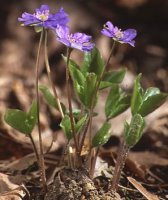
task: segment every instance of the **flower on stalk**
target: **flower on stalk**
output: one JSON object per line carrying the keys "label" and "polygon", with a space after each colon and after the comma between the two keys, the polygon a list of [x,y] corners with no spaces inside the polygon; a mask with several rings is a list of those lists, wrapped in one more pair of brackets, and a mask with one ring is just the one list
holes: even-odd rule
{"label": "flower on stalk", "polygon": [[104,26],[104,27],[101,31],[102,34],[108,37],[114,38],[112,39],[121,43],[127,43],[134,47],[135,43],[134,39],[137,35],[137,31],[134,29],[128,29],[124,31],[123,31],[117,27],[113,25],[109,20]]}
{"label": "flower on stalk", "polygon": [[41,27],[45,28],[49,28],[53,29],[57,27],[58,24],[64,26],[69,22],[69,19],[67,13],[66,14],[63,8],[61,8],[57,13],[53,14],[50,14],[50,10],[48,5],[41,5],[41,7],[35,10],[35,13],[31,14],[26,12],[25,11],[19,19],[18,17],[18,21],[22,22],[22,25],[29,26]]}
{"label": "flower on stalk", "polygon": [[68,47],[73,49],[74,48],[79,50],[88,52],[92,50],[94,46],[93,42],[92,44],[91,41],[92,37],[83,33],[75,32],[77,33],[71,34],[70,32],[70,28],[66,26],[67,27],[65,27],[58,25],[59,26],[55,29],[57,40],[59,41]]}

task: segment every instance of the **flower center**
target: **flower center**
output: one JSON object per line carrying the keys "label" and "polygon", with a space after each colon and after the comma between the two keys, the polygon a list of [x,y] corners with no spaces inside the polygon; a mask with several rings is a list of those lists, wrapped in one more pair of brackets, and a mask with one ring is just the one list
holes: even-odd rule
{"label": "flower center", "polygon": [[72,34],[70,34],[69,36],[68,34],[68,39],[70,43],[75,43],[76,41]]}
{"label": "flower center", "polygon": [[45,11],[40,11],[36,12],[35,17],[42,21],[44,21],[48,20],[49,14],[49,10],[43,10]]}
{"label": "flower center", "polygon": [[119,39],[123,37],[123,33],[120,28],[115,34],[116,38],[118,38]]}

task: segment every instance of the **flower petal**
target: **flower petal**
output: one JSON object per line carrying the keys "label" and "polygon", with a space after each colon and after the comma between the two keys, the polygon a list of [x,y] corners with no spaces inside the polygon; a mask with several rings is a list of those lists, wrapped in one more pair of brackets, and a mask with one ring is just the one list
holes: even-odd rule
{"label": "flower petal", "polygon": [[115,28],[111,22],[109,21],[107,22],[105,23],[107,24],[105,24],[103,29],[101,31],[102,34],[108,37],[114,37],[115,31],[114,33],[114,28]]}
{"label": "flower petal", "polygon": [[34,16],[34,15],[24,12],[21,17],[22,18],[18,18],[18,21],[23,22],[24,25],[27,25],[36,24],[40,22],[40,20],[35,17]]}
{"label": "flower petal", "polygon": [[54,14],[50,14],[49,11],[49,6],[47,5],[41,5],[40,8],[36,9],[34,14],[32,14],[24,12],[20,18],[18,18],[18,21],[23,22],[24,25],[39,26],[41,26],[45,28],[55,29],[56,28],[58,24],[62,26],[66,26],[66,25],[69,21],[68,15],[67,14],[62,7],[58,12]]}
{"label": "flower petal", "polygon": [[134,39],[137,35],[137,31],[134,29],[128,29],[124,31],[123,32],[124,37],[123,35],[123,41],[130,41]]}
{"label": "flower petal", "polygon": [[134,29],[128,29],[124,31],[120,31],[122,30],[118,28],[119,27],[113,25],[112,23],[108,21],[104,26],[104,27],[101,31],[102,34],[108,37],[113,38],[113,40],[117,41],[121,43],[127,43],[131,45],[132,46],[136,45],[135,44],[135,41],[133,40],[137,35],[137,31]]}
{"label": "flower petal", "polygon": [[50,10],[48,5],[41,5],[40,8],[36,9],[36,12],[42,12],[48,10]]}
{"label": "flower petal", "polygon": [[94,46],[94,44],[90,42],[92,37],[88,35],[81,33],[77,32],[73,34],[70,34],[69,27],[61,26],[57,25],[59,26],[55,29],[56,37],[57,35],[57,40],[69,47],[72,48],[74,48],[83,51],[91,51]]}

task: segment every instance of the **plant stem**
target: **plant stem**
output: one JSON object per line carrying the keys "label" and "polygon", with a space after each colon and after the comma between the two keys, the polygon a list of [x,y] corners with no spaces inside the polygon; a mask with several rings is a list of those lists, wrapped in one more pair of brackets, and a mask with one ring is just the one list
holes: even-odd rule
{"label": "plant stem", "polygon": [[55,86],[52,80],[50,67],[48,57],[47,42],[47,37],[48,33],[47,35],[47,30],[45,30],[45,37],[44,46],[45,62],[47,72],[49,81],[51,86],[52,86],[52,89],[58,106],[58,108],[62,118],[64,118],[64,114],[61,106],[60,100],[59,100]]}
{"label": "plant stem", "polygon": [[90,173],[90,177],[93,178],[95,167],[97,159],[99,152],[100,148],[99,146],[96,150],[95,154],[92,159],[91,162],[91,168]]}
{"label": "plant stem", "polygon": [[46,179],[45,171],[44,158],[43,148],[41,132],[40,122],[39,109],[40,105],[39,98],[38,81],[39,77],[39,61],[41,49],[42,43],[43,38],[44,30],[42,30],[39,43],[37,55],[36,64],[36,69],[35,86],[36,92],[37,108],[37,121],[39,137],[40,154],[39,156],[40,166],[40,171],[43,187],[44,192],[45,194],[47,190]]}
{"label": "plant stem", "polygon": [[67,95],[68,99],[69,111],[69,115],[71,123],[72,132],[75,146],[77,155],[79,155],[78,141],[77,138],[75,128],[73,113],[72,108],[71,96],[70,85],[69,79],[70,79],[69,67],[69,63],[70,59],[71,49],[69,48],[67,48],[67,60],[66,75],[66,81]]}
{"label": "plant stem", "polygon": [[91,129],[92,125],[93,111],[94,102],[98,92],[100,84],[105,72],[108,65],[112,56],[114,48],[115,48],[115,44],[116,44],[114,40],[111,50],[110,51],[110,52],[109,56],[105,65],[97,82],[96,89],[95,87],[95,92],[93,96],[91,108],[90,107],[89,119],[90,123],[89,128],[89,155],[90,163],[89,161],[90,165],[89,165],[91,170],[92,167],[91,164],[91,158],[92,160],[91,155],[92,155],[91,150],[92,136]]}
{"label": "plant stem", "polygon": [[69,147],[70,143],[68,140],[68,142],[65,147],[64,147],[62,151],[60,160],[59,161],[58,167],[60,167],[63,163],[65,155],[68,154],[68,152],[67,154]]}
{"label": "plant stem", "polygon": [[103,69],[97,84],[96,90],[96,94],[99,88],[100,84],[105,72],[108,65],[112,56],[114,49],[116,45],[116,43],[114,40],[113,43],[112,47],[110,51],[110,53],[107,60],[105,65]]}
{"label": "plant stem", "polygon": [[115,168],[113,177],[111,182],[112,182],[111,186],[111,190],[113,191],[117,191],[118,187],[118,184],[120,179],[121,173],[123,169],[125,164],[125,160],[126,160],[129,149],[127,145],[123,142],[122,142],[120,146],[119,152],[117,157],[117,161],[115,165]]}
{"label": "plant stem", "polygon": [[88,156],[89,154],[88,159],[88,163],[89,173],[90,175],[91,171],[92,165],[91,167],[92,161],[92,126],[93,112],[93,106],[92,106],[89,112],[89,152]]}
{"label": "plant stem", "polygon": [[[31,141],[33,148],[33,149],[35,153],[38,164],[39,164],[39,156],[38,153],[37,148],[35,144],[34,140],[31,133],[30,135],[29,133],[29,137]],[[40,166],[41,165],[39,165],[39,166]]]}
{"label": "plant stem", "polygon": [[83,133],[80,144],[79,153],[80,156],[81,154],[82,150],[85,140],[85,139],[87,132],[89,124],[89,119],[88,119],[85,125]]}

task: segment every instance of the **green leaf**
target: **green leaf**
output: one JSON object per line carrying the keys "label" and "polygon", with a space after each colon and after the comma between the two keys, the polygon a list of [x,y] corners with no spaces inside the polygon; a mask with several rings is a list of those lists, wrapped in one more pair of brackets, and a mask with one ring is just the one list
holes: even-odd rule
{"label": "green leaf", "polygon": [[76,81],[80,86],[83,86],[85,81],[85,78],[83,74],[80,70],[78,65],[72,60],[70,58],[69,65],[70,74],[74,82]]}
{"label": "green leaf", "polygon": [[31,134],[32,131],[36,123],[37,117],[37,103],[34,101],[32,104],[30,109],[28,113],[22,111],[17,109],[8,109],[5,113],[4,118],[5,122],[15,129],[21,132],[22,133],[27,134]]}
{"label": "green leaf", "polygon": [[[41,85],[40,84],[39,89],[42,93],[44,97],[44,98],[48,104],[48,105],[57,109],[58,110],[59,110],[57,102],[54,96],[50,91],[49,88],[43,85]],[[64,114],[66,109],[64,104],[62,102],[61,104],[62,107]]]}
{"label": "green leaf", "polygon": [[55,98],[48,88],[46,86],[42,85],[41,86],[40,84],[39,89],[42,93],[47,103],[51,106],[58,109],[58,106]]}
{"label": "green leaf", "polygon": [[33,101],[29,111],[27,115],[27,120],[28,118],[29,126],[31,131],[31,133],[33,129],[36,124],[37,120],[37,102],[35,101]]}
{"label": "green leaf", "polygon": [[88,115],[86,114],[76,123],[75,128],[77,133],[81,133],[80,132],[87,119]]}
{"label": "green leaf", "polygon": [[[69,67],[71,77],[73,81],[75,90],[80,100],[83,104],[85,106],[88,108],[90,108],[92,104],[92,98],[94,97],[95,93],[95,89],[97,81],[97,75],[94,73],[87,73],[84,75],[72,60],[70,60]],[[93,101],[93,105],[95,105],[96,101],[96,99],[94,103]]]}
{"label": "green leaf", "polygon": [[125,111],[130,105],[130,96],[127,96],[118,85],[113,85],[111,89],[107,98],[105,106],[105,110],[106,118],[109,119],[113,118]]}
{"label": "green leaf", "polygon": [[84,74],[89,73],[95,73],[99,78],[101,74],[104,66],[104,61],[101,56],[99,50],[96,48],[95,48],[90,52],[85,53],[84,57],[84,61],[82,65],[81,69]]}
{"label": "green leaf", "polygon": [[[75,119],[78,119],[81,115],[81,110],[80,109],[76,109],[76,108],[72,110],[73,115]],[[69,111],[67,110],[66,114],[70,115],[69,114]]]}
{"label": "green leaf", "polygon": [[106,122],[103,124],[103,125],[98,131],[93,138],[92,142],[92,146],[95,147],[102,145],[104,145],[109,139],[111,135],[110,132],[111,124],[110,124]]}
{"label": "green leaf", "polygon": [[67,115],[65,115],[60,124],[60,126],[63,130],[68,140],[70,140],[72,137],[71,124],[70,117]]}
{"label": "green leaf", "polygon": [[88,75],[87,73],[85,85],[83,90],[83,94],[81,96],[81,100],[83,103],[87,108],[91,108],[93,105],[94,107],[97,101],[97,98],[95,97],[97,78],[96,74],[92,73],[89,73]]}
{"label": "green leaf", "polygon": [[113,84],[117,84],[121,83],[124,78],[126,73],[126,69],[120,69],[122,70],[112,71],[106,72],[103,78],[103,79],[100,84],[100,89],[102,89],[112,86]]}
{"label": "green leaf", "polygon": [[[69,116],[67,115],[65,115],[60,124],[60,126],[63,130],[68,140],[71,140],[73,136],[71,126],[71,121]],[[86,121],[87,117],[87,114],[85,114],[76,124],[75,122],[75,127],[76,133],[80,133],[81,130]]]}
{"label": "green leaf", "polygon": [[74,84],[74,87],[75,91],[79,97],[79,98],[82,102],[83,94],[84,87],[86,80],[86,79],[80,70],[77,68],[75,63],[71,60],[70,59],[69,68],[70,74]]}
{"label": "green leaf", "polygon": [[131,111],[133,115],[137,113],[139,109],[142,102],[143,94],[143,90],[140,83],[141,75],[142,74],[139,74],[136,79],[134,83],[133,93],[131,101]]}
{"label": "green leaf", "polygon": [[132,118],[130,125],[129,126],[127,122],[126,121],[124,131],[124,135],[126,143],[127,144],[129,148],[133,147],[140,139],[143,133],[143,130],[145,126],[145,122],[143,118],[140,114],[135,114]]}
{"label": "green leaf", "polygon": [[151,87],[147,89],[143,97],[143,99],[140,107],[138,111],[138,113],[142,115],[143,117],[147,115],[152,112],[165,102],[166,98],[167,98],[168,94],[164,93],[161,93],[159,89],[154,87]]}

